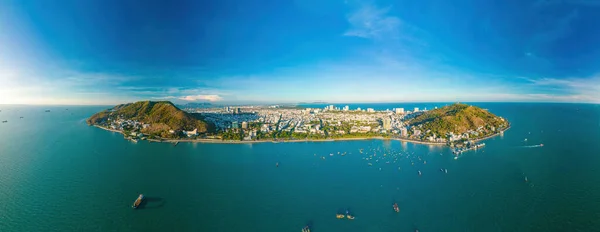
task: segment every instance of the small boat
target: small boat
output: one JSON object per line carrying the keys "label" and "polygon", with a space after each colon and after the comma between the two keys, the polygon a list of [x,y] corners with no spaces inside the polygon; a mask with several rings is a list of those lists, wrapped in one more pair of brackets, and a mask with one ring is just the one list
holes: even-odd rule
{"label": "small boat", "polygon": [[302,227],[302,232],[310,232],[310,229],[308,225],[306,226],[303,228]]}
{"label": "small boat", "polygon": [[422,174],[421,171],[418,171],[419,176],[423,175]]}
{"label": "small boat", "polygon": [[7,120],[3,120],[5,121],[2,121],[2,123],[7,123]]}
{"label": "small boat", "polygon": [[525,178],[525,182],[528,182],[528,178],[526,176]]}
{"label": "small boat", "polygon": [[444,169],[444,172],[447,173],[447,169]]}
{"label": "small boat", "polygon": [[399,207],[397,203],[394,203],[393,206],[394,211],[398,213],[400,211]]}
{"label": "small boat", "polygon": [[338,219],[342,219],[346,216],[343,214],[336,214],[336,218]]}
{"label": "small boat", "polygon": [[525,143],[528,139],[526,138],[524,139]]}
{"label": "small boat", "polygon": [[25,117],[21,116],[20,115],[20,119],[23,119]]}
{"label": "small boat", "polygon": [[50,110],[45,110],[45,112],[50,112]]}
{"label": "small boat", "polygon": [[135,201],[132,206],[132,208],[137,209],[144,199],[144,195],[142,194],[140,194],[138,198]]}
{"label": "small boat", "polygon": [[355,217],[349,214],[345,216],[348,218],[346,219],[353,220],[355,219]]}
{"label": "small boat", "polygon": [[372,166],[372,163],[368,163],[369,166]]}
{"label": "small boat", "polygon": [[276,164],[276,167],[280,166],[279,165],[278,161]]}
{"label": "small boat", "polygon": [[544,145],[545,144],[540,144],[540,147],[543,147]]}

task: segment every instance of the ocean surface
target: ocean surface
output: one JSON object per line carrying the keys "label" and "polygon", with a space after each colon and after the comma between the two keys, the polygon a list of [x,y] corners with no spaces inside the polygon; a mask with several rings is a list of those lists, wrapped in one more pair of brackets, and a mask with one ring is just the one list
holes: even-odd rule
{"label": "ocean surface", "polygon": [[[0,105],[0,124],[0,231],[278,231],[300,231],[303,226],[310,224],[313,232],[326,231],[437,231],[600,231],[600,105],[581,104],[473,103],[508,119],[513,125],[505,134],[485,141],[486,146],[482,149],[465,153],[456,160],[446,147],[377,140],[325,142],[226,144],[181,143],[177,145],[141,141],[136,144],[123,139],[122,135],[87,126],[84,120],[94,113],[107,107],[54,106],[48,107]],[[358,104],[361,108],[391,109],[397,107],[434,108],[435,104]],[[141,209],[133,210],[130,206],[141,192],[149,198]],[[335,213],[347,211],[355,216],[356,220],[336,219]],[[398,203],[401,212],[396,213],[391,209],[394,202]]]}

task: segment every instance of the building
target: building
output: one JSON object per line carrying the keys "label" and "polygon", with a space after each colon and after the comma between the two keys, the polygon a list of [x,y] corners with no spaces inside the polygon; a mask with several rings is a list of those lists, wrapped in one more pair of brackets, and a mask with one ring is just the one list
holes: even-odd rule
{"label": "building", "polygon": [[417,107],[415,107],[414,110],[414,112],[419,112],[419,108]]}
{"label": "building", "polygon": [[359,107],[358,106],[357,111],[361,111],[361,108]]}
{"label": "building", "polygon": [[374,112],[374,109],[372,108],[367,108],[367,112]]}
{"label": "building", "polygon": [[404,114],[404,108],[395,108],[395,113],[398,114]]}
{"label": "building", "polygon": [[383,129],[386,130],[390,130],[391,128],[391,118],[389,117],[385,117],[382,119],[383,123]]}
{"label": "building", "polygon": [[408,131],[406,127],[404,127],[400,129],[401,136],[403,137],[407,137],[408,135]]}
{"label": "building", "polygon": [[187,136],[188,137],[197,136],[197,134],[198,136],[197,129],[192,130],[194,131],[184,131],[184,132]]}
{"label": "building", "polygon": [[233,129],[238,129],[239,127],[238,122],[237,121],[233,121],[231,127]]}
{"label": "building", "polygon": [[247,129],[248,127],[248,122],[245,121],[241,123],[242,130],[243,129]]}
{"label": "building", "polygon": [[237,107],[235,110],[236,115],[237,114],[241,114],[241,108]]}
{"label": "building", "polygon": [[343,111],[349,111],[349,106],[347,105],[343,107]]}

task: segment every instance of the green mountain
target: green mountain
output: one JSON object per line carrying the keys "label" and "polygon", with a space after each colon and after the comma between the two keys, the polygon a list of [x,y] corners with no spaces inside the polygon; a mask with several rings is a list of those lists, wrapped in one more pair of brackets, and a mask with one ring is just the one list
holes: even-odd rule
{"label": "green mountain", "polygon": [[508,121],[500,117],[495,115],[484,109],[474,106],[458,103],[428,111],[412,119],[408,122],[410,126],[419,128],[420,130],[428,135],[434,133],[438,136],[444,136],[451,132],[455,134],[462,134],[468,131],[478,131],[480,136],[473,136],[476,137],[482,137],[496,133],[508,127]]}
{"label": "green mountain", "polygon": [[164,134],[170,130],[179,131],[185,130],[189,131],[197,129],[198,133],[208,132],[211,126],[207,123],[198,115],[188,113],[179,109],[172,103],[168,101],[142,101],[138,102],[118,105],[112,108],[95,114],[86,120],[89,125],[102,125],[107,126],[112,123],[112,125],[119,120],[131,120],[136,121],[142,124],[150,124],[145,128],[140,129],[141,132],[153,134]]}

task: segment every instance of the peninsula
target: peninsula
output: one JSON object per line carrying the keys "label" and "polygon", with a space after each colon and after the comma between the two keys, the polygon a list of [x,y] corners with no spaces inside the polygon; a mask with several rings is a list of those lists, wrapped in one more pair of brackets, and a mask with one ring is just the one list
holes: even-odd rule
{"label": "peninsula", "polygon": [[143,101],[134,103],[119,105],[94,115],[87,120],[87,124],[122,133],[130,140],[147,139],[153,141],[178,142],[209,142],[232,143],[353,140],[368,139],[393,139],[419,143],[461,146],[499,134],[509,128],[509,122],[503,118],[495,115],[482,108],[461,103],[457,103],[430,110],[415,108],[411,111],[399,107],[392,110],[378,111],[371,108],[350,110],[348,106],[341,108],[330,105],[324,108],[315,108],[268,106],[225,107],[221,108],[194,107],[194,104],[186,105],[183,110],[168,101],[155,102]]}

